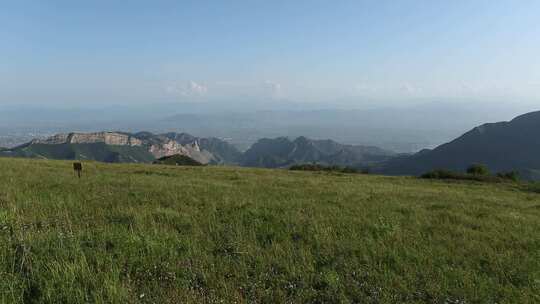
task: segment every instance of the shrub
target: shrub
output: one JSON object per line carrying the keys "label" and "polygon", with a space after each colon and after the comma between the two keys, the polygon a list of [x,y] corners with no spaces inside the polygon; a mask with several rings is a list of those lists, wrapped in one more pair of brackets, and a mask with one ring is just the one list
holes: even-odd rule
{"label": "shrub", "polygon": [[343,173],[358,173],[358,170],[354,168],[350,167],[343,167],[345,168],[340,168],[337,170]]}
{"label": "shrub", "polygon": [[289,168],[289,170],[298,171],[322,171],[329,172],[350,173],[358,173],[358,170],[354,168],[350,167],[332,166],[326,166],[318,164],[300,164],[298,165],[294,165]]}
{"label": "shrub", "polygon": [[487,167],[487,166],[480,164],[473,164],[468,167],[466,172],[469,174],[479,176],[485,176],[489,175],[489,170]]}
{"label": "shrub", "polygon": [[430,171],[421,175],[421,178],[432,179],[453,179],[457,178],[459,174],[455,172],[448,170],[441,169],[437,169],[437,170]]}
{"label": "shrub", "polygon": [[516,181],[516,182],[520,180],[519,172],[515,171],[510,171],[508,172],[498,172],[496,176],[502,179],[508,179],[506,180]]}
{"label": "shrub", "polygon": [[440,169],[436,170],[430,171],[420,176],[421,178],[430,179],[442,179],[463,180],[484,182],[501,182],[505,180],[497,176],[487,175],[471,174],[467,173],[467,174],[455,172],[449,170]]}
{"label": "shrub", "polygon": [[297,171],[323,171],[325,167],[321,165],[317,164],[297,164],[299,165],[294,165],[289,168],[290,170]]}
{"label": "shrub", "polygon": [[523,189],[526,191],[540,194],[540,182],[529,182],[531,183],[527,183],[523,184]]}

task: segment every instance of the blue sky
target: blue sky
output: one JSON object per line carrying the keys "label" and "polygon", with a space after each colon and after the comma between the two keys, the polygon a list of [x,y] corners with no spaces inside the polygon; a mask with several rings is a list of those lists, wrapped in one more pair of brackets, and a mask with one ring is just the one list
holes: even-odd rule
{"label": "blue sky", "polygon": [[540,89],[540,28],[537,21],[540,14],[540,1],[316,1],[141,1],[112,0],[102,1],[19,0],[0,2],[0,103],[146,103],[172,101],[242,98],[249,99],[287,99],[299,101],[316,101],[349,100],[353,103],[368,99],[399,101],[444,98],[538,100]]}

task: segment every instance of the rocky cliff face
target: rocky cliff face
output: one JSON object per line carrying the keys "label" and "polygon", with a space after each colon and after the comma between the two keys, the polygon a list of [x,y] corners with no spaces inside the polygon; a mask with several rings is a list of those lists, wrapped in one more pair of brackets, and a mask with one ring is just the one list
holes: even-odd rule
{"label": "rocky cliff face", "polygon": [[113,145],[142,146],[144,142],[128,134],[119,133],[113,132],[98,132],[96,133],[74,133],[58,134],[50,137],[44,140],[33,140],[32,143],[35,144],[83,144],[100,143],[104,143],[108,145]]}
{"label": "rocky cliff face", "polygon": [[196,139],[192,142],[187,144],[182,144],[174,140],[169,140],[159,143],[152,144],[149,148],[150,153],[151,153],[158,159],[166,156],[179,155],[184,155],[189,157],[201,163],[205,164],[209,163],[214,160],[214,156],[210,152],[205,150],[201,150],[197,140]]}

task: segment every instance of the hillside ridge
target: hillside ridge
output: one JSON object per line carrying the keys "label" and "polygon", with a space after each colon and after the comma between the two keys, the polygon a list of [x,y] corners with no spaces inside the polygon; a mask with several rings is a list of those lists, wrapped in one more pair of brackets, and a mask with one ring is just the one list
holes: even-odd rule
{"label": "hillside ridge", "polygon": [[469,165],[477,163],[486,165],[494,171],[518,171],[526,178],[537,179],[529,175],[540,168],[540,111],[521,115],[507,122],[486,123],[474,128],[455,139],[430,150],[425,150],[410,156],[399,157],[388,161],[375,170],[380,173],[394,175],[418,175],[430,170],[439,169],[448,169],[463,172]]}
{"label": "hillside ridge", "polygon": [[244,154],[227,142],[216,138],[199,138],[186,133],[173,133],[155,134],[145,131],[136,133],[114,132],[80,133],[74,132],[57,134],[45,139],[35,139],[23,145],[4,151],[0,151],[0,155],[8,156],[33,157],[56,159],[90,159],[108,162],[149,162],[163,157],[175,155],[183,155],[193,159],[203,164],[228,164],[255,167],[267,167],[271,168],[286,167],[294,164],[309,163],[358,167],[387,159],[395,154],[377,147],[345,145],[331,140],[316,140],[301,136],[293,140],[286,137],[280,137],[272,139],[264,138],[259,140],[249,149]]}

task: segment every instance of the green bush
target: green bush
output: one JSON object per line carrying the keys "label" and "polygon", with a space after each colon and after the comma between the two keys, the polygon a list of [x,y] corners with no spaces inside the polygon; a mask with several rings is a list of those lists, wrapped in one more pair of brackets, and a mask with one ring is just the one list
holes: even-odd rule
{"label": "green bush", "polygon": [[289,170],[298,171],[322,171],[326,168],[324,166],[317,164],[297,164],[299,165],[294,165],[289,168]]}
{"label": "green bush", "polygon": [[289,168],[289,170],[298,171],[322,171],[329,172],[350,173],[359,173],[359,171],[355,168],[350,167],[332,166],[326,166],[319,164],[297,164],[299,165],[294,165]]}
{"label": "green bush", "polygon": [[360,172],[362,174],[370,174],[371,172],[371,168],[369,167],[365,167],[361,169]]}
{"label": "green bush", "polygon": [[421,175],[421,178],[432,179],[455,179],[457,178],[459,174],[455,172],[448,170],[442,169],[438,169],[436,170],[430,171]]}
{"label": "green bush", "polygon": [[343,173],[357,173],[360,172],[356,169],[351,167],[347,167],[339,168],[338,166],[338,171],[342,172]]}
{"label": "green bush", "polygon": [[526,183],[522,184],[523,186],[523,190],[528,191],[526,192],[531,192],[540,194],[540,182],[529,182],[531,183]]}
{"label": "green bush", "polygon": [[519,176],[519,172],[516,171],[500,172],[495,175],[490,175],[488,170],[486,166],[482,165],[472,165],[467,169],[467,173],[463,173],[455,172],[450,170],[442,169],[438,169],[424,173],[419,177],[427,179],[447,179],[466,180],[470,180],[486,182],[495,182],[512,181],[516,182],[520,180]]}
{"label": "green bush", "polygon": [[502,179],[508,179],[506,180],[516,181],[516,182],[520,180],[519,172],[515,171],[510,171],[508,172],[498,172],[496,176]]}
{"label": "green bush", "polygon": [[420,177],[426,179],[442,179],[463,180],[484,182],[501,182],[507,180],[506,178],[502,178],[498,176],[486,175],[479,174],[461,173],[443,169],[439,169],[430,171],[421,175]]}
{"label": "green bush", "polygon": [[466,171],[469,174],[479,176],[486,176],[490,174],[488,169],[487,166],[480,164],[473,164],[468,167]]}

